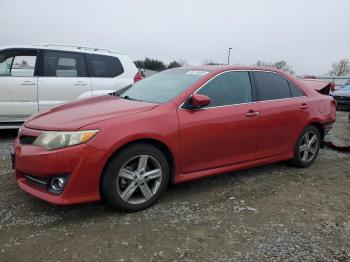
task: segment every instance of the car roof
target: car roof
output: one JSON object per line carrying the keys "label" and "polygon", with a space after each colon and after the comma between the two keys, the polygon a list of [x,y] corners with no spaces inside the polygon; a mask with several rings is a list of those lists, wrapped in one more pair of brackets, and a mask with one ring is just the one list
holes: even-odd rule
{"label": "car roof", "polygon": [[241,66],[221,65],[200,65],[198,66],[190,66],[180,67],[183,69],[191,70],[196,71],[194,70],[203,71],[209,71],[213,73],[218,73],[226,71],[235,70],[248,70],[269,71],[279,73],[286,76],[286,72],[283,71],[275,68],[258,66]]}
{"label": "car roof", "polygon": [[0,48],[0,50],[13,49],[42,49],[47,50],[68,51],[75,52],[101,54],[107,55],[116,54],[123,55],[122,53],[109,49],[92,47],[80,46],[69,45],[61,44],[35,44],[33,45],[16,45],[4,46]]}

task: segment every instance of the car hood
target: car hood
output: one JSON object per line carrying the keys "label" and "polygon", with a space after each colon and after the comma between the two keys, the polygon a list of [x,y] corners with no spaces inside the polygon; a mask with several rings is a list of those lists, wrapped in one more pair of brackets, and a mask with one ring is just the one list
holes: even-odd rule
{"label": "car hood", "polygon": [[27,119],[24,125],[29,128],[43,130],[77,130],[86,125],[105,120],[142,112],[150,110],[157,106],[157,104],[128,100],[112,96],[102,96],[84,99],[58,106],[41,113],[34,115]]}

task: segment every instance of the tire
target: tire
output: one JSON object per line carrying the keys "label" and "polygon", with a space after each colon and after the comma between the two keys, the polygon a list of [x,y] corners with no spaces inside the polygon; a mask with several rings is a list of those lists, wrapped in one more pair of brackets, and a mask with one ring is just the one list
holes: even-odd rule
{"label": "tire", "polygon": [[123,211],[134,212],[142,210],[154,204],[165,190],[169,180],[169,166],[166,158],[162,152],[157,147],[144,143],[139,143],[128,146],[111,158],[106,167],[101,182],[101,187],[103,196],[111,206]]}
{"label": "tire", "polygon": [[[321,144],[321,136],[319,131],[316,127],[311,125],[305,128],[302,133],[298,139],[296,144],[294,148],[294,157],[291,162],[293,165],[297,167],[304,168],[309,166],[314,162],[318,155]],[[315,137],[316,140],[314,142],[310,141]]]}

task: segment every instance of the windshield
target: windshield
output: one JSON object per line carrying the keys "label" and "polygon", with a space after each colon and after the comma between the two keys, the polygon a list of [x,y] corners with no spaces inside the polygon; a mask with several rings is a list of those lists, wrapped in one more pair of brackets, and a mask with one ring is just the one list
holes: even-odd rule
{"label": "windshield", "polygon": [[350,90],[350,84],[348,86],[347,84],[344,88],[343,86],[343,90]]}
{"label": "windshield", "polygon": [[205,71],[193,71],[186,69],[171,69],[173,70],[168,70],[155,74],[140,81],[132,85],[126,91],[122,92],[119,96],[126,99],[137,100],[154,103],[164,103],[171,100],[177,96],[183,91],[199,80],[201,78],[209,72]]}

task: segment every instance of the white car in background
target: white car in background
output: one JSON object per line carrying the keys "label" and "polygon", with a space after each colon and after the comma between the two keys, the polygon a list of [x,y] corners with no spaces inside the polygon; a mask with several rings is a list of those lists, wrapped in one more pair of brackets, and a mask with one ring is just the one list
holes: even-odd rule
{"label": "white car in background", "polygon": [[105,94],[120,89],[141,79],[141,75],[133,62],[128,56],[105,49],[74,46],[70,46],[49,44],[49,45],[14,46],[0,48],[0,129],[11,128],[18,128],[23,121],[32,114],[72,100]]}

